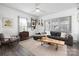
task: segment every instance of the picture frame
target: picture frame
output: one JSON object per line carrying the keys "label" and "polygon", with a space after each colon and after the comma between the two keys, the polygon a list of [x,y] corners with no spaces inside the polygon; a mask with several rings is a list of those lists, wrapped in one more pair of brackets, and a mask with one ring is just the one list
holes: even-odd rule
{"label": "picture frame", "polygon": [[13,25],[12,19],[13,20],[14,19],[7,17],[3,17],[2,20],[2,24],[3,28],[11,28]]}

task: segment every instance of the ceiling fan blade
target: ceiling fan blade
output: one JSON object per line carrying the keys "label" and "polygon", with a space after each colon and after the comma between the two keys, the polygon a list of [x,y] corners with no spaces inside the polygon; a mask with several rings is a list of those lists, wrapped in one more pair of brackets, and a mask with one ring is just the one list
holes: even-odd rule
{"label": "ceiling fan blade", "polygon": [[[40,3],[37,3],[36,2],[35,7],[31,12],[36,15],[38,16],[41,15],[47,14],[47,12],[39,8]],[[37,11],[38,9],[39,11],[40,12]]]}
{"label": "ceiling fan blade", "polygon": [[48,13],[47,12],[41,9],[40,8],[40,12],[44,13]]}

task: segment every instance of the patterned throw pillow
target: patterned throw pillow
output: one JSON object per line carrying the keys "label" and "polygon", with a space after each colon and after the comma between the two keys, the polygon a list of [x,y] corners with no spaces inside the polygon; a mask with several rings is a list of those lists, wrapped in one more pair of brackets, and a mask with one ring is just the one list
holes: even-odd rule
{"label": "patterned throw pillow", "polygon": [[65,38],[66,34],[67,33],[61,32],[61,37],[64,38]]}

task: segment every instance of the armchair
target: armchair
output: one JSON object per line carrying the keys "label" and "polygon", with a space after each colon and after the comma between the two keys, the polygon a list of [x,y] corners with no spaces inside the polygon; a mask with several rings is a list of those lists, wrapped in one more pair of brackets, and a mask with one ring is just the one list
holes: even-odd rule
{"label": "armchair", "polygon": [[19,35],[21,41],[26,40],[29,38],[29,32],[27,31],[22,31],[24,32],[20,32]]}
{"label": "armchair", "polygon": [[1,46],[3,44],[8,44],[8,45],[14,42],[18,42],[17,43],[21,40],[18,39],[20,38],[16,36],[16,38],[11,38],[13,37],[9,38],[4,38],[4,36],[1,32],[0,37]]}

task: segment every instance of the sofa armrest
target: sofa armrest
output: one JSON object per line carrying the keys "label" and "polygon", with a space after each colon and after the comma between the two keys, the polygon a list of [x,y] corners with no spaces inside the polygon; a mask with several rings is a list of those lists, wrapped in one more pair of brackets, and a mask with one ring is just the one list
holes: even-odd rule
{"label": "sofa armrest", "polygon": [[73,37],[71,35],[67,35],[65,38],[65,44],[70,45],[68,46],[73,46]]}

